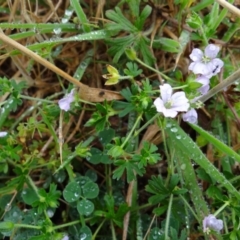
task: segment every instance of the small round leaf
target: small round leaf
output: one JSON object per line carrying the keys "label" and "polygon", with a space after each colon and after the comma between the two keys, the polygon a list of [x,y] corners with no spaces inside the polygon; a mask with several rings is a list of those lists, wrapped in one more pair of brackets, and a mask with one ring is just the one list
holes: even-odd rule
{"label": "small round leaf", "polygon": [[80,229],[79,238],[79,239],[84,240],[92,240],[92,233],[89,227],[85,226],[84,226]]}
{"label": "small round leaf", "polygon": [[87,182],[82,188],[84,197],[87,198],[92,199],[97,197],[99,193],[99,189],[97,184],[92,182]]}
{"label": "small round leaf", "polygon": [[75,182],[72,182],[68,183],[63,192],[63,196],[66,201],[70,203],[70,202],[74,202],[78,200],[80,198],[81,192],[81,188],[78,183],[74,181]]}
{"label": "small round leaf", "polygon": [[77,209],[80,215],[81,214],[87,216],[89,216],[94,210],[94,204],[90,201],[86,199],[84,199],[80,201],[77,204]]}

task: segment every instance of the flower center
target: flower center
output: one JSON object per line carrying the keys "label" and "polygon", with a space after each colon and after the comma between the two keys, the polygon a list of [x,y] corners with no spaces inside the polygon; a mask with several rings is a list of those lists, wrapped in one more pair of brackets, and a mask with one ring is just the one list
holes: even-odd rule
{"label": "flower center", "polygon": [[173,103],[173,101],[172,100],[168,100],[164,105],[166,109],[170,109],[172,107]]}
{"label": "flower center", "polygon": [[205,64],[211,61],[211,59],[206,56],[203,56],[202,58],[202,62]]}

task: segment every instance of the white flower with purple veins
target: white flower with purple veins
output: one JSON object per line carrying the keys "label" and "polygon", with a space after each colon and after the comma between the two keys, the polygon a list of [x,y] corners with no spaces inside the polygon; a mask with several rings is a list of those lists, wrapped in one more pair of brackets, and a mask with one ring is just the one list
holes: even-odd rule
{"label": "white flower with purple veins", "polygon": [[183,121],[195,124],[197,123],[198,116],[196,110],[194,109],[190,109],[190,110],[182,115],[182,117]]}
{"label": "white flower with purple veins", "polygon": [[200,49],[196,48],[195,47],[190,55],[191,60],[193,61],[189,66],[189,70],[190,70],[195,74],[200,74],[205,76],[208,78],[210,78],[220,72],[220,71],[224,64],[222,60],[216,57],[220,49],[219,47],[213,44],[210,44],[205,48],[204,53]]}
{"label": "white flower with purple veins", "polygon": [[197,90],[203,95],[204,95],[208,92],[210,88],[209,84],[210,82],[209,78],[206,77],[202,75],[203,76],[199,76],[196,80],[196,82],[200,83],[203,85]]}
{"label": "white flower with purple veins", "polygon": [[223,221],[219,219],[215,219],[217,218],[213,215],[212,214],[208,215],[208,216],[204,218],[203,223],[203,231],[205,232],[209,232],[209,229],[216,230],[214,231],[220,232],[223,228]]}
{"label": "white flower with purple veins", "polygon": [[68,94],[63,98],[58,101],[58,104],[60,108],[61,109],[65,111],[69,111],[71,103],[74,101],[74,90],[73,88],[69,94]]}
{"label": "white flower with purple veins", "polygon": [[169,84],[165,84],[161,86],[160,85],[160,89],[161,99],[160,97],[156,99],[155,98],[154,104],[157,110],[157,112],[162,112],[165,117],[169,117],[174,118],[179,113],[177,112],[187,111],[190,105],[188,100],[186,97],[184,92],[177,92],[173,94],[173,90],[171,86]]}
{"label": "white flower with purple veins", "polygon": [[9,133],[2,131],[4,132],[0,132],[0,137],[4,137]]}

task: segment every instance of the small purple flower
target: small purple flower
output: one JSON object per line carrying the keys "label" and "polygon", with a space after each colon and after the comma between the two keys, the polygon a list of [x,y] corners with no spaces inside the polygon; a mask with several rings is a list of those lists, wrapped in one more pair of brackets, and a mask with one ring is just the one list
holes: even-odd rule
{"label": "small purple flower", "polygon": [[155,98],[154,104],[158,112],[162,112],[165,117],[169,117],[174,118],[179,113],[177,112],[187,111],[190,105],[188,100],[186,97],[184,92],[177,92],[173,94],[173,90],[171,86],[169,84],[165,84],[161,86],[160,85],[160,89],[161,99],[160,97],[156,99]]}
{"label": "small purple flower", "polygon": [[0,132],[0,137],[4,137],[9,133],[2,131],[4,132]]}
{"label": "small purple flower", "polygon": [[183,121],[195,124],[196,123],[197,123],[198,116],[196,110],[194,109],[190,109],[190,110],[182,115],[182,117]]}
{"label": "small purple flower", "polygon": [[196,82],[198,82],[202,84],[202,86],[197,90],[203,95],[204,95],[208,92],[210,88],[209,84],[210,82],[209,78],[206,77],[202,75],[200,76],[196,79]]}
{"label": "small purple flower", "polygon": [[58,104],[60,108],[61,109],[65,111],[69,111],[70,107],[70,105],[74,100],[74,90],[73,88],[69,94],[68,94],[63,98],[58,101]]}
{"label": "small purple flower", "polygon": [[66,235],[60,240],[69,240],[69,239],[68,235]]}
{"label": "small purple flower", "polygon": [[211,229],[214,230],[218,232],[220,232],[223,228],[223,221],[219,219],[215,219],[217,218],[213,215],[212,214],[208,215],[208,216],[204,218],[203,223],[203,230],[204,232],[208,232],[210,228]]}
{"label": "small purple flower", "polygon": [[219,47],[213,44],[210,44],[205,48],[204,53],[200,49],[196,48],[195,47],[190,55],[191,60],[193,61],[189,66],[189,70],[193,71],[194,74],[200,74],[205,76],[208,78],[210,78],[220,72],[220,71],[224,64],[222,60],[216,57],[220,49]]}

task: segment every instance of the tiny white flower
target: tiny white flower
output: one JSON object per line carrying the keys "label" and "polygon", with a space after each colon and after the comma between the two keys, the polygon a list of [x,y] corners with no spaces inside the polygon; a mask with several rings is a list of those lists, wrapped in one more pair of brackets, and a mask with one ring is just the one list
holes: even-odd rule
{"label": "tiny white flower", "polygon": [[69,94],[68,94],[63,98],[58,101],[58,104],[60,108],[61,109],[65,111],[69,111],[71,103],[74,101],[74,90],[73,88]]}
{"label": "tiny white flower", "polygon": [[219,47],[213,44],[209,44],[205,49],[203,54],[202,50],[195,48],[190,55],[191,60],[193,61],[189,66],[189,70],[190,70],[195,74],[200,74],[205,76],[208,78],[210,78],[220,72],[220,71],[224,64],[222,60],[216,57],[220,49]]}
{"label": "tiny white flower", "polygon": [[4,132],[0,132],[0,137],[4,137],[9,133],[2,131]]}
{"label": "tiny white flower", "polygon": [[169,84],[165,84],[161,86],[160,85],[160,89],[161,99],[160,97],[155,100],[154,103],[155,106],[158,112],[162,112],[165,117],[169,117],[174,118],[179,113],[177,112],[187,111],[190,105],[188,100],[186,97],[184,92],[177,92],[173,94],[173,90],[172,88]]}

